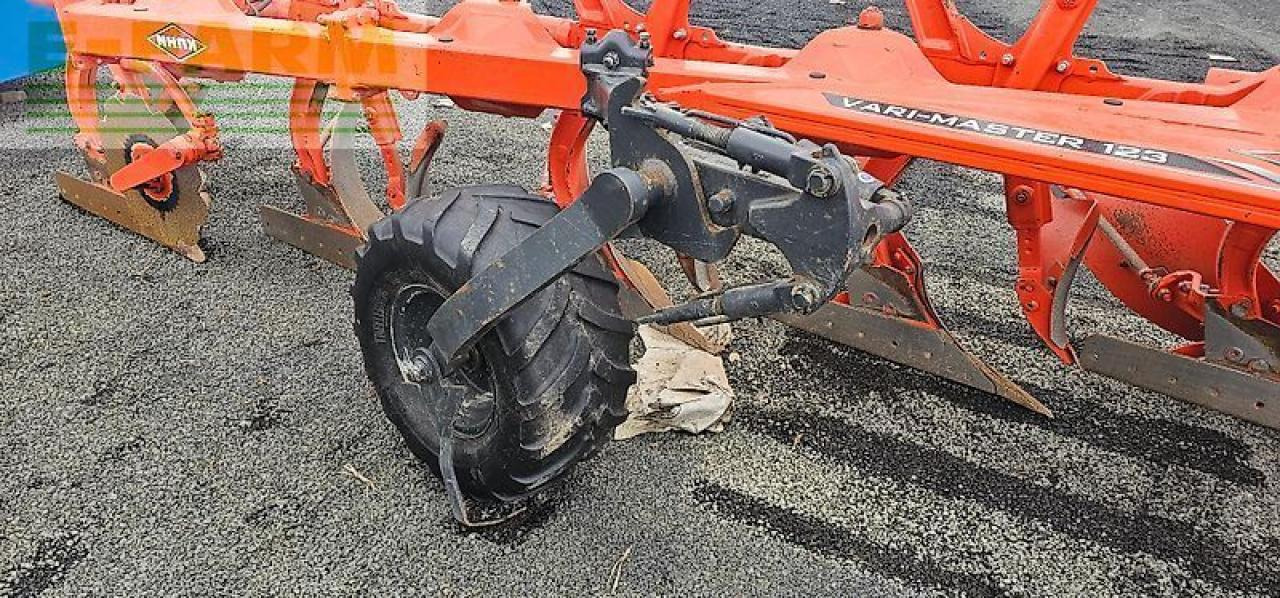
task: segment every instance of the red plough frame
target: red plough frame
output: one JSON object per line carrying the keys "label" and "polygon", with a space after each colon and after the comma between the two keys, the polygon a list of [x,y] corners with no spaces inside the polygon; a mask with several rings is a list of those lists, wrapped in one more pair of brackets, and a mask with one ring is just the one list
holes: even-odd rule
{"label": "red plough frame", "polygon": [[[319,115],[326,98],[344,102],[346,118],[366,118],[388,168],[392,209],[425,190],[426,169],[445,129],[434,122],[420,134],[407,163],[398,154],[401,132],[388,93],[447,95],[463,109],[530,118],[550,109],[560,111],[548,152],[548,191],[563,207],[581,194],[589,180],[583,147],[593,122],[579,113],[584,86],[577,50],[590,31],[621,29],[652,41],[648,88],[658,99],[731,119],[761,117],[795,136],[832,143],[882,181],[893,182],[916,157],[1002,174],[1018,259],[1017,297],[1034,330],[1059,359],[1273,427],[1279,426],[1280,283],[1259,259],[1280,222],[1280,68],[1258,73],[1212,69],[1204,83],[1189,84],[1117,75],[1098,60],[1074,55],[1073,47],[1097,0],[1047,0],[1023,37],[1011,45],[985,35],[945,0],[907,0],[916,40],[884,28],[879,10],[864,10],[855,25],[823,32],[798,51],[728,43],[688,19],[689,0],[656,0],[644,15],[615,0],[576,0],[577,21],[537,15],[524,2],[466,0],[440,18],[404,13],[390,0],[63,0],[55,2],[68,44],[67,93],[92,178],[59,177],[65,198],[200,260],[196,240],[208,206],[183,198],[200,190],[188,174],[196,163],[221,156],[215,123],[189,100],[185,83],[196,78],[234,82],[248,72],[295,78],[291,117],[297,176],[309,209],[303,216],[263,208],[268,233],[344,265],[372,222],[382,216],[358,182],[343,134],[328,135]],[[812,315],[781,318],[807,330],[1013,400],[1047,414],[1047,407],[961,349],[946,332],[924,291],[923,262],[903,236],[894,233],[876,248],[874,262],[850,279],[848,293]],[[1167,353],[1100,336],[1073,341],[1063,318],[1072,279],[1083,264],[1130,309],[1187,341]],[[119,84],[171,122],[150,125],[169,131],[151,143],[134,144],[128,156],[113,156],[94,87],[100,68],[109,68]],[[179,206],[160,219],[151,212],[168,200]]]}

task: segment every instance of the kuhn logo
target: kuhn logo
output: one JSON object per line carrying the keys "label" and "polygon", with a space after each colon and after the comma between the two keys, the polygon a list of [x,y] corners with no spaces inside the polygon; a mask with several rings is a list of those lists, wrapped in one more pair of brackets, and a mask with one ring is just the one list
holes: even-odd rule
{"label": "kuhn logo", "polygon": [[194,36],[175,24],[170,24],[157,31],[147,38],[155,46],[173,58],[181,62],[189,59],[203,52],[208,47]]}

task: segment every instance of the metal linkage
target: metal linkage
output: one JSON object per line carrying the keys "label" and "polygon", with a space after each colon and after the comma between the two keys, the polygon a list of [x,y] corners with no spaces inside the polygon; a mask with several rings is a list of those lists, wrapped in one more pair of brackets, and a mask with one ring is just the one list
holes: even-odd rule
{"label": "metal linkage", "polygon": [[[467,348],[505,314],[611,240],[625,234],[653,238],[694,259],[713,262],[724,258],[744,233],[778,246],[793,270],[790,277],[727,289],[719,294],[663,309],[638,321],[668,324],[689,321],[722,321],[783,313],[810,313],[837,295],[853,272],[871,259],[872,250],[883,236],[899,230],[911,216],[911,205],[871,176],[861,172],[832,146],[821,146],[766,130],[758,123],[710,123],[641,95],[650,58],[645,37],[637,43],[618,30],[597,41],[590,34],[580,56],[588,84],[582,110],[609,128],[614,168],[596,177],[580,197],[513,250],[476,275],[444,303],[428,324],[432,340],[430,369],[442,376],[451,371]],[[672,138],[692,139],[750,169],[780,177],[783,181],[689,157]]]}
{"label": "metal linkage", "polygon": [[[901,229],[911,215],[911,205],[870,175],[860,171],[831,145],[819,146],[806,140],[791,143],[782,134],[761,130],[758,124],[719,127],[691,118],[670,107],[645,102],[623,111],[653,126],[698,141],[750,169],[777,175],[802,192],[703,161],[694,161],[702,188],[704,210],[711,224],[768,241],[780,249],[794,272],[790,278],[725,290],[722,294],[662,310],[640,321],[662,324],[693,320],[708,323],[788,312],[809,313],[836,296],[851,273],[870,259],[872,249],[883,236]],[[692,257],[712,261],[723,256],[689,253]]]}

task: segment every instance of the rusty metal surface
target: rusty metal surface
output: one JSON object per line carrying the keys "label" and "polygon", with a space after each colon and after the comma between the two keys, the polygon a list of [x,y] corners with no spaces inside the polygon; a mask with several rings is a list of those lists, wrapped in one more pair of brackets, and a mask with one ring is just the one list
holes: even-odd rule
{"label": "rusty metal surface", "polygon": [[1047,407],[1016,384],[962,348],[949,333],[943,330],[930,328],[902,319],[867,310],[830,303],[810,315],[782,314],[771,317],[781,322],[853,348],[999,396],[1047,416],[1053,416]]}
{"label": "rusty metal surface", "polygon": [[[195,165],[178,168],[173,174],[177,200],[168,208],[161,210],[148,203],[139,192],[134,190],[118,193],[106,187],[88,182],[65,173],[58,173],[56,178],[59,192],[63,199],[83,209],[155,241],[196,262],[205,261],[205,255],[198,245],[200,230],[207,219],[209,211],[208,197],[203,191],[202,175]],[[166,115],[153,113],[141,99],[129,98],[124,100],[105,102],[102,108],[104,116],[101,130],[105,160],[105,171],[93,175],[108,177],[126,164],[126,143],[132,136],[143,135],[160,144],[179,134],[173,121]]]}
{"label": "rusty metal surface", "polygon": [[883,268],[868,266],[854,272],[848,279],[846,285],[850,304],[923,323],[928,323],[933,313],[924,296],[913,293],[906,285],[902,278],[893,277]]}
{"label": "rusty metal surface", "polygon": [[60,171],[55,177],[60,196],[65,200],[89,212],[155,241],[164,246],[195,262],[203,262],[207,257],[198,245],[199,231],[207,213],[207,207],[202,200],[188,206],[190,213],[176,214],[172,211],[164,215],[149,206],[133,192],[128,195],[121,195],[107,188],[87,182]]}
{"label": "rusty metal surface", "polygon": [[1277,394],[1275,381],[1204,361],[1165,352],[1106,336],[1093,335],[1080,342],[1081,365],[1084,369],[1209,408],[1268,427],[1280,429],[1280,398]]}
{"label": "rusty metal surface", "polygon": [[267,235],[349,270],[355,270],[354,252],[364,242],[364,238],[352,229],[345,229],[317,220],[311,219],[269,206],[260,206],[260,215],[264,231]]}
{"label": "rusty metal surface", "polygon": [[351,220],[343,213],[341,203],[338,199],[336,190],[330,185],[317,183],[312,180],[309,175],[295,165],[292,170],[306,209],[306,216],[314,220],[320,220],[347,225],[351,225]]}

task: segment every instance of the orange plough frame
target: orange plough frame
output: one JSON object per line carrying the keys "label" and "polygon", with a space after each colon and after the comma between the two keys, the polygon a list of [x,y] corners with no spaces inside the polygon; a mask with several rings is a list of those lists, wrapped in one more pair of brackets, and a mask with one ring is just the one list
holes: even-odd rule
{"label": "orange plough frame", "polygon": [[[420,135],[409,164],[397,152],[402,136],[388,93],[448,95],[462,109],[524,117],[559,110],[548,153],[548,193],[563,207],[581,194],[589,181],[584,145],[593,122],[579,112],[585,87],[577,50],[590,31],[623,30],[652,41],[648,92],[689,109],[730,118],[765,118],[781,131],[836,146],[881,180],[892,183],[916,157],[1003,174],[1019,269],[1014,291],[1032,328],[1059,359],[1272,427],[1280,426],[1280,282],[1259,260],[1280,222],[1280,67],[1257,73],[1212,68],[1203,84],[1119,76],[1098,60],[1075,55],[1075,42],[1099,0],[1046,0],[1023,37],[1011,44],[991,38],[961,15],[949,0],[906,0],[916,39],[886,29],[878,9],[864,10],[856,24],[823,32],[799,50],[733,44],[689,21],[689,0],[655,0],[643,15],[617,0],[575,0],[576,21],[536,14],[522,1],[466,0],[439,17],[405,13],[391,0],[55,0],[68,48],[67,97],[94,180],[79,182],[78,193],[95,188],[103,201],[143,206],[136,190],[222,153],[213,119],[195,112],[182,84],[190,80],[234,81],[253,72],[295,79],[291,119],[298,160],[294,170],[309,205],[306,215],[263,212],[269,233],[345,265],[368,225],[381,214],[359,184],[339,139],[328,136],[319,115],[326,97],[353,107],[352,115],[367,119],[389,172],[388,204],[394,208],[425,192],[425,171],[444,129],[435,122]],[[1000,395],[1048,415],[1046,407],[955,344],[924,292],[924,262],[902,235],[894,233],[877,246],[873,263],[849,281],[849,291],[814,316],[783,318],[798,327]],[[157,110],[178,105],[190,127],[111,171],[94,84],[102,67]],[[1133,311],[1187,341],[1163,352],[1101,337],[1073,340],[1064,319],[1071,279],[1083,265]],[[158,81],[162,93],[150,92],[142,76]]]}

